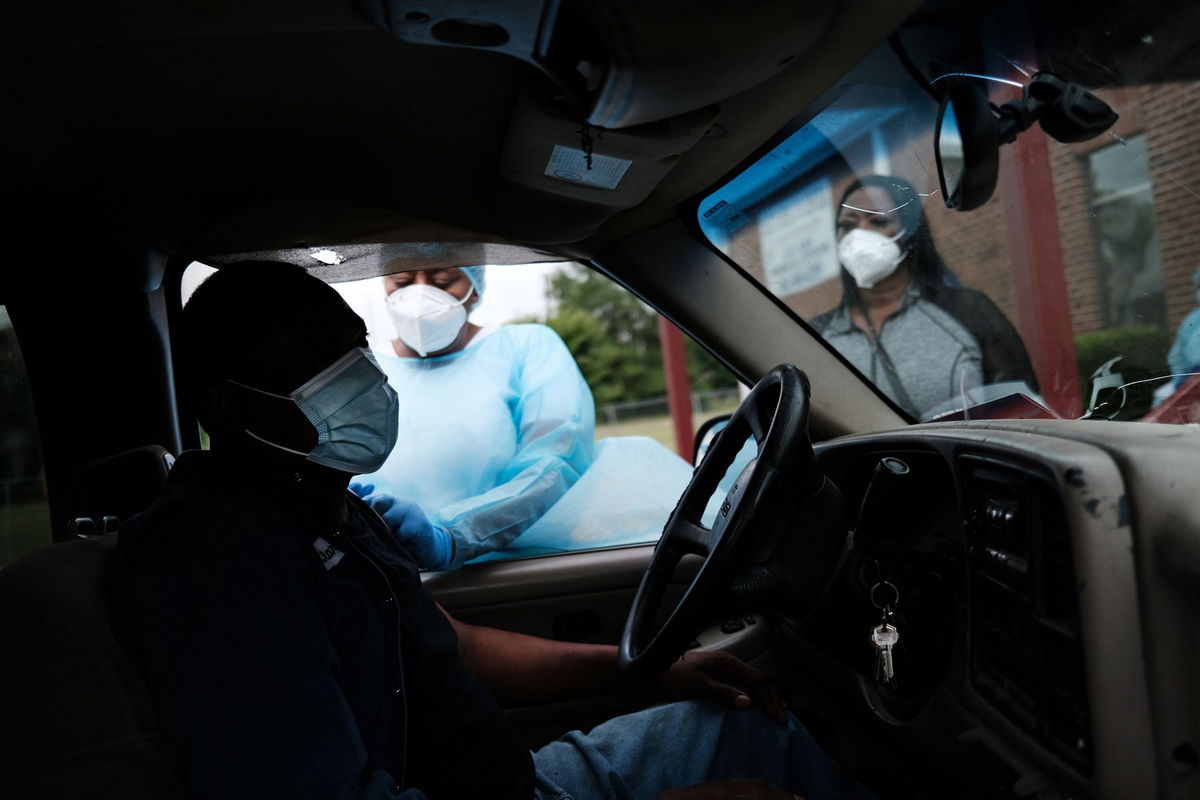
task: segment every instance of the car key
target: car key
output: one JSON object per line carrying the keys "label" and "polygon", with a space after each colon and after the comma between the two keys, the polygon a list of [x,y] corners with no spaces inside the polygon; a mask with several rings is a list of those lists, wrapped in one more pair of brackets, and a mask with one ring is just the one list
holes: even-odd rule
{"label": "car key", "polygon": [[890,687],[895,688],[894,672],[893,649],[900,637],[897,629],[889,623],[883,622],[872,629],[870,639],[877,652],[877,660],[875,676],[875,680]]}

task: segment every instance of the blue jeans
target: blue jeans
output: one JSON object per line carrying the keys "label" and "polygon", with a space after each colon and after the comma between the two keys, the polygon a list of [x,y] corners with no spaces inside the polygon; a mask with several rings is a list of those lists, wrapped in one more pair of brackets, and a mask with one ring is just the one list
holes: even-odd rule
{"label": "blue jeans", "polygon": [[537,776],[535,800],[649,800],[662,791],[714,779],[752,778],[762,780],[814,800],[873,797],[851,778],[845,776],[793,716],[787,726],[771,721],[759,709],[730,709],[699,700],[663,705],[611,720],[585,734],[575,731],[533,753]]}

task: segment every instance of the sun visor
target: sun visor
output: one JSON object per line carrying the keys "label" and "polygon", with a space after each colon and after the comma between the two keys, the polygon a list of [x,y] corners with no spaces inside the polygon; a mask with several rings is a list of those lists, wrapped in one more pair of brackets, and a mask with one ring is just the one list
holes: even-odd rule
{"label": "sun visor", "polygon": [[813,0],[803,3],[737,3],[688,0],[650,3],[643,0],[613,0],[594,5],[596,32],[608,44],[611,58],[604,66],[603,79],[595,96],[590,98],[589,123],[610,128],[621,128],[684,113],[735,96],[770,79],[810,50],[828,30],[836,13],[832,0]]}
{"label": "sun visor", "polygon": [[833,0],[814,0],[804,3],[733,3],[711,0],[504,0],[482,3],[472,0],[447,0],[434,4],[402,0],[368,0],[367,15],[397,38],[413,44],[461,47],[499,52],[534,65],[553,81],[581,119],[594,126],[621,129],[687,114],[741,93],[770,79],[812,48],[828,30],[836,13]]}
{"label": "sun visor", "polygon": [[587,237],[616,212],[638,205],[654,190],[685,152],[692,148],[711,128],[720,110],[712,106],[663,121],[617,131],[592,127],[572,116],[570,107],[552,92],[524,91],[515,103],[500,161],[494,212],[503,232],[514,239],[543,243],[573,242]]}

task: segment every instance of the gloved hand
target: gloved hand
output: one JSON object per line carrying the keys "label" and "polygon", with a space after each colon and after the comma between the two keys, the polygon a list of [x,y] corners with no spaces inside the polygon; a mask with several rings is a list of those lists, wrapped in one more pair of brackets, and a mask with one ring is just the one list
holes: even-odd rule
{"label": "gloved hand", "polygon": [[361,499],[366,500],[374,493],[375,487],[373,484],[365,484],[357,482],[350,482],[348,488],[349,490]]}
{"label": "gloved hand", "polygon": [[446,528],[432,524],[420,506],[415,502],[383,493],[374,493],[364,497],[364,501],[378,513],[422,569],[448,569],[453,561],[454,549],[453,538]]}

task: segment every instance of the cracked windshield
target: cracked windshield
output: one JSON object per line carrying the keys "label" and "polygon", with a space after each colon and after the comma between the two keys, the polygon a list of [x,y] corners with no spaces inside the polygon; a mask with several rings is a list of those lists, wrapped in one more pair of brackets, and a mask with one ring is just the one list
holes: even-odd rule
{"label": "cracked windshield", "polygon": [[[1194,218],[1200,206],[1200,86],[1194,79],[1194,27],[1121,6],[1096,29],[1033,6],[1009,4],[972,38],[940,36],[937,19],[912,19],[902,34],[871,55],[819,101],[821,109],[698,206],[698,221],[708,240],[803,319],[885,396],[914,420],[1030,417],[1129,420],[1179,424],[1200,422],[1200,237]],[[939,178],[938,152],[944,161],[945,182]]]}

